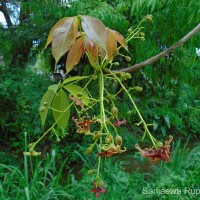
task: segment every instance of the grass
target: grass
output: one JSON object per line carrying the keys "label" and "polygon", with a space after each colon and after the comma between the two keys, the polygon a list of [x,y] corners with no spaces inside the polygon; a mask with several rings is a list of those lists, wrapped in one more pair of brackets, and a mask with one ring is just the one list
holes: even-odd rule
{"label": "grass", "polygon": [[[131,173],[126,172],[123,167],[126,165],[131,165],[131,159],[127,160],[119,160],[117,156],[106,159],[102,169],[102,177],[106,183],[106,189],[109,191],[105,194],[101,194],[99,200],[162,200],[166,199],[168,200],[185,199],[187,200],[199,198],[193,194],[184,194],[183,192],[179,195],[168,194],[168,195],[149,194],[147,195],[143,194],[143,188],[146,188],[154,190],[169,189],[174,189],[178,188],[182,190],[187,187],[192,189],[196,189],[200,187],[200,144],[190,150],[187,147],[189,139],[181,149],[181,144],[178,140],[173,149],[174,149],[170,163],[161,163],[152,166],[149,162],[149,166],[152,170],[144,172],[141,172],[140,163],[143,164],[144,160],[137,158],[137,154],[132,156],[136,160],[138,168]],[[57,159],[55,150],[52,150],[52,154],[42,158],[38,157],[30,157],[24,156],[24,166],[22,167],[6,164],[0,164],[0,200],[48,200],[52,199],[59,200],[73,200],[77,199],[84,200],[91,200],[96,199],[95,194],[87,192],[93,187],[91,183],[95,178],[93,174],[90,175],[86,174],[87,170],[95,167],[94,164],[95,154],[90,155],[89,157],[85,156],[80,147],[80,151],[74,153],[79,155],[84,163],[83,167],[81,171],[83,174],[82,178],[78,181],[72,173],[72,171],[69,172],[66,177],[63,174],[63,170],[66,166],[68,161],[68,157],[63,160],[59,168],[56,167]]]}

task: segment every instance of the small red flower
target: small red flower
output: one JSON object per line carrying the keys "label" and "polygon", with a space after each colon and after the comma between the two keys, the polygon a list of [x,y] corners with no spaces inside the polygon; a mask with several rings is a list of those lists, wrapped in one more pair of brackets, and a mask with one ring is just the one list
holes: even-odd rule
{"label": "small red flower", "polygon": [[84,106],[84,105],[82,101],[82,99],[77,98],[70,94],[69,97],[71,100],[75,101],[76,105],[81,107],[82,109]]}
{"label": "small red flower", "polygon": [[156,149],[150,149],[146,148],[142,150],[138,144],[135,145],[136,149],[138,149],[143,157],[148,158],[150,159],[152,163],[155,163],[160,160],[167,162],[171,161],[170,160],[169,154],[172,154],[169,152],[170,146],[170,144],[173,139],[172,135],[171,137],[170,135],[169,141],[165,141],[165,146],[160,147]]}
{"label": "small red flower", "polygon": [[94,187],[90,190],[89,191],[89,192],[96,193],[96,198],[99,198],[100,197],[100,193],[106,193],[107,191],[105,188],[97,186],[96,182],[93,182]]}
{"label": "small red flower", "polygon": [[103,151],[105,152],[101,152],[96,155],[99,156],[105,156],[105,158],[109,158],[111,155],[119,153],[116,151]]}
{"label": "small red flower", "polygon": [[90,125],[96,123],[89,118],[87,120],[83,119],[86,117],[84,116],[80,119],[82,120],[80,120],[73,118],[72,119],[76,124],[77,128],[78,126],[77,133],[81,133],[90,134]]}
{"label": "small red flower", "polygon": [[125,124],[126,124],[126,120],[124,119],[121,121],[114,121],[114,126],[116,127],[121,126]]}

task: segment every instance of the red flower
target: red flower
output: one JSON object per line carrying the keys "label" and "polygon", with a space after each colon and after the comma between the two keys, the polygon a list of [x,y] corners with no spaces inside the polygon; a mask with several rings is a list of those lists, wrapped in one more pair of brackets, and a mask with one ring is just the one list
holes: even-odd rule
{"label": "red flower", "polygon": [[81,133],[90,134],[90,124],[92,124],[96,123],[89,118],[87,120],[83,119],[86,117],[84,115],[79,122],[78,119],[76,119],[72,118],[72,119],[76,124],[77,128],[78,126],[77,133]]}
{"label": "red flower", "polygon": [[99,198],[100,197],[100,193],[106,193],[107,191],[105,188],[97,186],[96,182],[93,182],[94,187],[90,190],[89,191],[89,192],[96,193],[96,197]]}
{"label": "red flower", "polygon": [[111,155],[119,153],[116,151],[103,151],[105,152],[101,152],[96,155],[99,156],[105,156],[105,158],[109,158]]}
{"label": "red flower", "polygon": [[138,149],[143,157],[148,158],[154,163],[160,160],[167,162],[171,161],[170,160],[169,154],[172,154],[169,152],[170,146],[170,144],[173,139],[172,135],[171,137],[170,135],[169,141],[165,141],[165,146],[160,147],[156,149],[150,149],[146,148],[142,150],[138,144],[135,145],[136,149]]}
{"label": "red flower", "polygon": [[126,120],[124,119],[121,121],[114,121],[114,126],[116,127],[126,124]]}
{"label": "red flower", "polygon": [[77,98],[70,94],[69,97],[71,100],[75,101],[75,102],[77,106],[81,106],[82,109],[84,106],[83,101],[82,103],[82,99]]}

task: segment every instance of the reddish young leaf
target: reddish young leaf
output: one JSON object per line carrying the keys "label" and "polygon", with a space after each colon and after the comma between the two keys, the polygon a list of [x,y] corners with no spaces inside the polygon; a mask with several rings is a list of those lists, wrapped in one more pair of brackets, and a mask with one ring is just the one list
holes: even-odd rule
{"label": "reddish young leaf", "polygon": [[110,29],[108,29],[108,36],[106,44],[107,52],[108,59],[112,58],[117,49],[117,41],[114,37],[113,34],[110,33]]}
{"label": "reddish young leaf", "polygon": [[86,38],[85,47],[86,50],[88,54],[88,58],[90,63],[92,66],[96,66],[98,63],[98,46],[89,40],[89,38]]}
{"label": "reddish young leaf", "polygon": [[106,52],[106,45],[107,35],[107,31],[105,25],[99,20],[89,16],[82,16],[81,23],[82,27],[86,34],[89,39],[96,44],[100,46],[99,47],[104,49]]}
{"label": "reddish young leaf", "polygon": [[74,42],[77,32],[75,33],[74,25],[73,22],[75,17],[72,17],[60,26],[54,30],[53,34],[52,45],[52,52],[54,59],[55,57],[56,63],[57,63],[62,56],[69,50],[71,46]]}
{"label": "reddish young leaf", "polygon": [[46,42],[45,49],[52,41],[53,36],[53,32],[54,32],[56,28],[58,28],[63,25],[66,21],[70,19],[72,17],[66,17],[61,19],[52,27],[52,30],[51,28],[50,32],[48,36],[47,43]]}
{"label": "reddish young leaf", "polygon": [[78,64],[82,55],[83,51],[83,38],[81,37],[74,42],[76,43],[74,43],[69,51],[66,62],[66,68],[68,74],[74,67],[74,66]]}
{"label": "reddish young leaf", "polygon": [[109,28],[110,34],[112,34],[115,39],[116,40],[120,43],[122,47],[127,48],[126,40],[124,38],[120,33],[114,30],[110,29]]}
{"label": "reddish young leaf", "polygon": [[79,21],[77,17],[76,17],[73,22],[74,30],[74,41],[75,41],[78,35],[78,31]]}

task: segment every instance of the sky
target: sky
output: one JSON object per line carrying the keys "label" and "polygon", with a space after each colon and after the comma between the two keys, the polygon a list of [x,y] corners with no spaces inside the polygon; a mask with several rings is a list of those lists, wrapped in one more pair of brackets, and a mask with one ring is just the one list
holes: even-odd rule
{"label": "sky", "polygon": [[0,21],[1,23],[5,23],[5,19],[2,13],[0,11]]}

